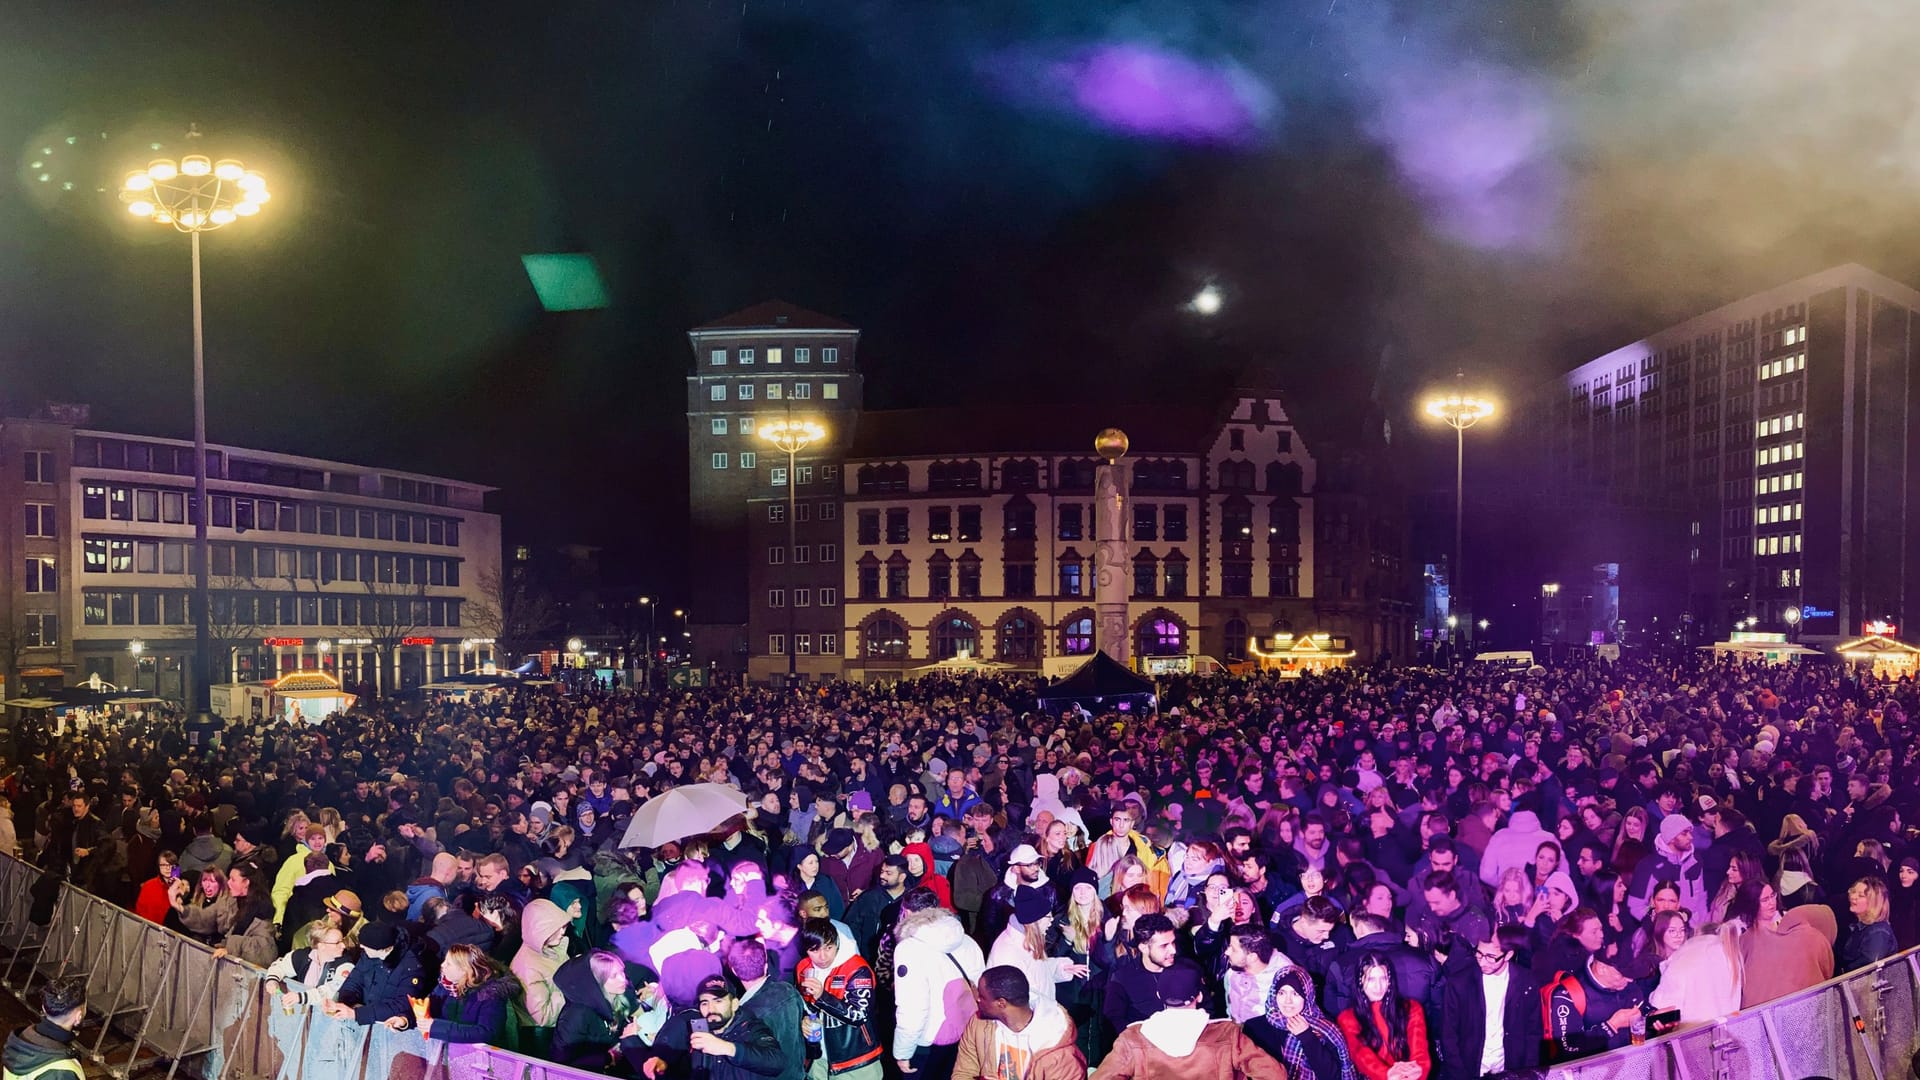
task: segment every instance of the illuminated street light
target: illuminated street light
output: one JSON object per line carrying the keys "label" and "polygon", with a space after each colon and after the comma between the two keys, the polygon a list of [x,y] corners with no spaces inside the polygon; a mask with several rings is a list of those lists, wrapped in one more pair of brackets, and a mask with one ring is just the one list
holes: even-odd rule
{"label": "illuminated street light", "polygon": [[[208,517],[201,253],[201,233],[219,229],[243,217],[253,217],[270,197],[265,178],[232,159],[212,160],[201,154],[188,154],[177,162],[162,157],[125,176],[119,196],[133,215],[190,235],[193,350],[194,441],[194,499],[200,510],[194,517],[194,603],[193,714],[201,723],[210,719],[210,666]],[[190,145],[202,137],[196,128],[187,134]]]}
{"label": "illuminated street light", "polygon": [[[810,446],[824,439],[827,433],[823,425],[811,420],[778,419],[760,424],[758,430],[759,437],[787,455],[787,483],[788,567],[797,567],[797,560],[790,556],[797,543],[796,524],[796,495],[797,481],[796,456]],[[796,605],[787,603],[788,627],[784,644],[788,659],[788,683],[793,682],[797,675],[796,620]],[[790,590],[798,569],[788,569]]]}
{"label": "illuminated street light", "polygon": [[1490,621],[1484,618],[1478,621],[1478,627],[1483,633],[1490,628]]}
{"label": "illuminated street light", "polygon": [[1796,606],[1790,606],[1783,613],[1783,618],[1788,626],[1795,626],[1800,622],[1803,614],[1800,608]]}
{"label": "illuminated street light", "polygon": [[[1423,404],[1423,411],[1430,417],[1444,423],[1456,431],[1456,495],[1455,540],[1450,578],[1452,598],[1456,601],[1465,594],[1463,537],[1464,511],[1464,432],[1495,413],[1495,405],[1490,399],[1468,393],[1457,387],[1454,391],[1429,397]],[[1459,383],[1464,383],[1464,372],[1458,376]]]}

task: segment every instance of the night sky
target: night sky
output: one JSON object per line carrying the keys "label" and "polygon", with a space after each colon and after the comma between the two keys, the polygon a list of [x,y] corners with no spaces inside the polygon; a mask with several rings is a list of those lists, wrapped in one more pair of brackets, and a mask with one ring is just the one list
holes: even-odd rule
{"label": "night sky", "polygon": [[[117,182],[198,121],[207,151],[268,170],[276,198],[259,217],[209,238],[206,274],[211,438],[479,479],[502,487],[510,537],[596,542],[644,558],[635,583],[669,582],[683,546],[685,328],[776,296],[859,324],[873,407],[990,400],[1155,400],[1253,379],[1285,387],[1301,407],[1341,416],[1377,392],[1393,403],[1462,365],[1505,392],[1714,303],[1849,258],[1909,281],[1920,279],[1920,122],[1911,83],[1920,32],[1904,0],[1404,0],[1070,0],[1025,4],[888,0],[624,0],[573,4],[88,4],[9,12],[0,40],[0,146],[17,159],[0,199],[0,405],[18,412],[49,398],[91,402],[99,426],[187,435],[190,419],[186,241],[121,211]],[[598,313],[542,315],[518,258],[537,251],[591,252],[613,299]],[[1209,280],[1227,296],[1219,318],[1198,320],[1180,305]]]}

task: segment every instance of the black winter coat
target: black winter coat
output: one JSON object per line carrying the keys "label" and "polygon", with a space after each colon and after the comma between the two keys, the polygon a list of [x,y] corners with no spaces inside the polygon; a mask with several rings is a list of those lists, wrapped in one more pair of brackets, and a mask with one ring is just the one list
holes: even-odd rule
{"label": "black winter coat", "polygon": [[[1437,1069],[1443,1080],[1478,1080],[1487,1027],[1486,1004],[1482,986],[1483,977],[1476,964],[1472,969],[1454,969],[1444,979],[1439,993],[1445,1022],[1428,1030],[1437,1031],[1440,1060]],[[1528,970],[1509,960],[1509,978],[1503,1016],[1503,1043],[1506,1070],[1538,1068],[1544,1034],[1539,984]]]}

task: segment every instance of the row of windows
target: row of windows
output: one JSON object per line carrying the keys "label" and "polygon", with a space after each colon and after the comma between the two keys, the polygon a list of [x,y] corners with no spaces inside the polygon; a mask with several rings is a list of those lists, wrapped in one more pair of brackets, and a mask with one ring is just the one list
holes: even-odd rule
{"label": "row of windows", "polygon": [[1796,354],[1761,363],[1758,368],[1759,379],[1764,380],[1804,370],[1806,362],[1805,353]]}
{"label": "row of windows", "polygon": [[[800,544],[793,547],[793,561],[797,564],[806,564],[814,561],[815,549],[813,545]],[[785,565],[788,549],[783,545],[769,546],[767,553],[767,562],[771,565]],[[824,563],[837,561],[837,545],[829,542],[818,545],[818,561]]]}
{"label": "row of windows", "polygon": [[[337,581],[409,585],[459,587],[461,560],[405,554],[247,544],[210,543],[210,574],[248,579],[301,579],[329,585]],[[83,537],[83,570],[89,573],[184,574],[190,572],[187,541],[125,539],[106,537]]]}
{"label": "row of windows", "polygon": [[[820,633],[818,637],[818,650],[820,655],[838,655],[838,633]],[[813,655],[815,635],[804,633],[794,634],[797,655]],[[786,655],[787,635],[777,633],[768,635],[768,652],[773,655]]]}
{"label": "row of windows", "polygon": [[1789,346],[1806,342],[1807,333],[1805,325],[1781,331],[1780,344],[1784,346]]}
{"label": "row of windows", "polygon": [[1795,472],[1759,478],[1756,483],[1757,494],[1770,494],[1790,490],[1798,490],[1802,488],[1803,472]]}
{"label": "row of windows", "polygon": [[[810,400],[812,396],[812,383],[796,382],[790,386],[780,383],[766,383],[765,400]],[[756,399],[756,384],[745,382],[737,384],[734,400],[751,401]],[[728,385],[724,383],[715,383],[709,386],[709,401],[723,402],[728,400]],[[822,384],[821,397],[826,400],[838,400],[840,387],[836,381]]]}
{"label": "row of windows", "polygon": [[[1132,540],[1185,542],[1189,537],[1187,505],[1138,503],[1133,506]],[[965,505],[958,507],[935,506],[926,508],[927,538],[932,543],[978,542],[982,535],[981,506]],[[883,519],[885,542],[896,545],[910,543],[910,508],[891,508],[884,510],[859,510],[856,540],[865,546],[881,543]],[[1008,501],[1003,508],[1002,535],[1004,539],[1035,539],[1035,508],[1022,497]],[[1057,505],[1055,534],[1059,540],[1075,541],[1090,539],[1086,521],[1089,509],[1079,504]],[[1292,518],[1297,532],[1297,513]]]}
{"label": "row of windows", "polygon": [[[930,630],[932,657],[943,660],[963,655],[982,656],[982,631],[970,616],[956,614],[943,617]],[[1006,661],[1031,661],[1039,659],[1040,625],[1025,615],[1015,614],[1005,617],[995,629],[995,659]],[[899,661],[908,659],[908,630],[896,620],[883,616],[869,620],[861,629],[861,652],[866,659]],[[1145,656],[1181,655],[1186,651],[1187,631],[1181,623],[1169,617],[1143,619],[1135,631],[1135,653]],[[1059,629],[1058,652],[1066,656],[1091,655],[1094,645],[1093,618],[1084,616],[1063,622]]]}
{"label": "row of windows", "polygon": [[[289,593],[217,592],[210,595],[210,621],[223,637],[250,637],[260,628],[280,626],[319,626],[360,628],[389,634],[417,627],[459,627],[461,599],[453,598],[322,596]],[[189,620],[189,592],[182,590],[88,590],[82,592],[83,624],[90,626],[153,625],[184,626]]]}
{"label": "row of windows", "polygon": [[1802,458],[1804,447],[1803,441],[1756,450],[1755,466],[1764,466]]}
{"label": "row of windows", "polygon": [[[814,601],[814,590],[803,587],[797,587],[792,590],[793,605],[797,608],[812,606]],[[830,607],[838,604],[838,589],[824,586],[818,590],[818,602],[820,606]],[[787,590],[777,588],[768,590],[768,606],[774,608],[785,608],[787,599]]]}
{"label": "row of windows", "polygon": [[1754,537],[1754,553],[1758,556],[1765,556],[1797,553],[1801,551],[1801,537],[1798,533],[1782,536]]}
{"label": "row of windows", "polygon": [[[787,518],[787,505],[782,502],[768,503],[767,514],[770,523],[784,523]],[[817,518],[822,521],[836,520],[838,516],[838,503],[830,501],[818,503]],[[813,518],[815,504],[810,502],[795,502],[795,521],[806,522]],[[822,466],[823,481],[830,480],[834,470],[834,466]]]}
{"label": "row of windows", "polygon": [[[739,348],[735,354],[738,365],[751,366],[755,364],[758,355],[755,348]],[[785,355],[782,347],[769,347],[765,352],[765,364],[770,365],[779,365],[783,363]],[[802,365],[811,363],[812,355],[810,347],[794,347],[792,357],[793,364]],[[729,356],[728,349],[716,348],[710,351],[710,366],[726,366]],[[821,364],[837,364],[839,360],[839,349],[835,347],[822,347]]]}
{"label": "row of windows", "polygon": [[1758,524],[1773,524],[1802,520],[1802,503],[1794,503],[1756,508],[1754,521]]}
{"label": "row of windows", "polygon": [[1781,569],[1778,573],[1778,587],[1799,587],[1801,583],[1801,569],[1797,567],[1789,569]]}
{"label": "row of windows", "polygon": [[1755,437],[1765,437],[1793,431],[1801,428],[1804,422],[1804,413],[1794,413],[1756,421]]}
{"label": "row of windows", "polygon": [[[211,527],[241,531],[294,532],[445,546],[460,545],[460,519],[428,515],[224,494],[211,494]],[[82,487],[82,514],[85,519],[190,524],[196,522],[194,495],[189,491],[88,483]]]}

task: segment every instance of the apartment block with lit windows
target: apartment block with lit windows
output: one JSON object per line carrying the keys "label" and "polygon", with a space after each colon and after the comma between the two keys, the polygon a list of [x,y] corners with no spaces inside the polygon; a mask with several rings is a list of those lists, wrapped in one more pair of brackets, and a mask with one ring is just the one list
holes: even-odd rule
{"label": "apartment block with lit windows", "polygon": [[[390,689],[422,683],[494,658],[472,616],[484,579],[500,567],[500,518],[484,507],[491,488],[463,481],[258,450],[208,445],[211,662],[215,681],[269,679],[289,670],[322,669],[344,681]],[[0,595],[0,663],[30,691],[81,682],[96,674],[109,683],[187,701],[194,637],[191,609],[195,502],[191,442],[90,429],[85,405],[51,406],[32,417],[0,419],[0,498],[10,508],[0,538],[7,560],[22,573]]]}
{"label": "apartment block with lit windows", "polygon": [[1662,515],[1676,527],[1648,532],[1650,551],[1630,553],[1687,584],[1685,613],[1716,631],[1749,616],[1763,629],[1783,629],[1788,608],[1804,612],[1803,637],[1853,635],[1864,621],[1920,619],[1920,567],[1907,558],[1920,526],[1920,316],[1920,292],[1850,263],[1727,304],[1583,364],[1556,382],[1551,399],[1535,412],[1551,487],[1604,507]]}

